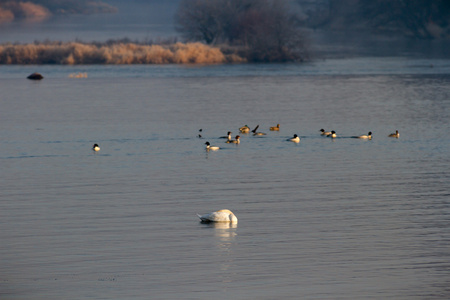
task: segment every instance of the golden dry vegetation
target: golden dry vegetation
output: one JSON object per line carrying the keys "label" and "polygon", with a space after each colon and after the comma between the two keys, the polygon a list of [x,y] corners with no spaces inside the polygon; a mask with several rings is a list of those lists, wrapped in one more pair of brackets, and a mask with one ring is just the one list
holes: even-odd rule
{"label": "golden dry vegetation", "polygon": [[49,42],[45,43],[19,44],[4,44],[0,45],[0,64],[64,64],[68,65],[87,64],[214,64],[240,62],[245,62],[245,59],[234,53],[228,54],[224,54],[219,48],[199,43],[176,43],[168,45],[146,45],[134,43],[97,44],[93,43],[70,42]]}

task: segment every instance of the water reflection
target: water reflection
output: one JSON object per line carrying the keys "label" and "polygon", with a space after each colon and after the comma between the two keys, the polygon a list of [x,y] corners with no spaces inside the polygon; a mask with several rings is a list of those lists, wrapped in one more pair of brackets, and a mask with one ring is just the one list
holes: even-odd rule
{"label": "water reflection", "polygon": [[231,247],[234,242],[237,235],[237,228],[238,224],[229,222],[211,222],[209,223],[200,223],[204,226],[206,226],[214,230],[214,236],[217,242],[216,244],[219,249],[223,249],[229,251]]}
{"label": "water reflection", "polygon": [[213,223],[204,224],[204,226],[207,226],[213,230],[214,242],[215,248],[217,249],[216,253],[218,257],[220,277],[222,282],[233,282],[234,273],[231,271],[234,270],[234,260],[233,249],[236,243],[237,231],[238,223],[218,222],[211,222]]}
{"label": "water reflection", "polygon": [[211,222],[206,224],[208,226],[215,229],[214,232],[216,237],[220,238],[222,241],[231,242],[237,235],[236,230],[238,225],[237,223],[225,222]]}

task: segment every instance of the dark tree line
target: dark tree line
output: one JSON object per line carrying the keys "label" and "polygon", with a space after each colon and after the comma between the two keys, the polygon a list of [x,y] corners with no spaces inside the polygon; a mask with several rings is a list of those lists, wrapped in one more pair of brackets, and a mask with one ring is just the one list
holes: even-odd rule
{"label": "dark tree line", "polygon": [[386,33],[392,33],[421,39],[450,38],[450,0],[317,0],[313,2],[309,0],[295,0],[302,7],[308,9],[307,13],[308,17],[306,22],[310,27],[340,30],[355,30],[366,29],[377,32]]}
{"label": "dark tree line", "polygon": [[290,12],[289,3],[283,0],[182,0],[175,18],[177,29],[187,41],[201,41],[213,45],[227,45],[239,50],[239,54],[245,57],[250,61],[284,61],[303,60],[305,56],[304,39],[296,15]]}
{"label": "dark tree line", "polygon": [[391,28],[400,30],[411,36],[419,38],[429,39],[441,37],[450,34],[450,32],[444,32],[449,30],[450,12],[450,0],[375,0],[373,1],[359,1],[360,8],[363,17],[369,20],[369,25],[374,28]]}

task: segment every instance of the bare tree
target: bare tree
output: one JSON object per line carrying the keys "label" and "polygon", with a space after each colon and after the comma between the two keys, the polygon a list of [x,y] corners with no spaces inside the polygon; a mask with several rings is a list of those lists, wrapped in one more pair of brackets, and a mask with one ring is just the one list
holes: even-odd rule
{"label": "bare tree", "polygon": [[177,25],[176,29],[183,34],[186,39],[191,40],[201,40],[208,44],[213,44],[217,42],[222,33],[221,26],[219,3],[223,1],[219,0],[185,0],[180,3],[180,8],[175,17]]}
{"label": "bare tree", "polygon": [[288,4],[284,1],[270,1],[265,5],[260,7],[255,11],[246,19],[251,20],[250,24],[246,30],[246,43],[248,46],[253,60],[260,61],[281,61],[298,60],[304,58],[304,40],[303,35],[298,26],[297,18],[289,13],[289,9]]}
{"label": "bare tree", "polygon": [[303,38],[295,15],[290,13],[287,1],[283,0],[184,0],[180,4],[176,17],[177,28],[187,40],[202,41],[208,44],[219,44],[224,43],[241,49],[250,61],[279,61],[298,60],[303,58],[304,51]]}

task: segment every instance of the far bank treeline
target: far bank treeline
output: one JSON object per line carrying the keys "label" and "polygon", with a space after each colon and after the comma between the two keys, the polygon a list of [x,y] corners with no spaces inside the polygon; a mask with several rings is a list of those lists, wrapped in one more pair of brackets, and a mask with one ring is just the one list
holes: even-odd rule
{"label": "far bank treeline", "polygon": [[177,30],[181,33],[186,42],[160,43],[132,42],[128,40],[109,41],[104,43],[66,42],[37,42],[30,44],[6,44],[0,45],[0,64],[159,64],[206,64],[225,63],[303,61],[306,56],[300,26],[295,14],[290,13],[288,1],[279,0],[182,0],[179,5],[175,18]]}

